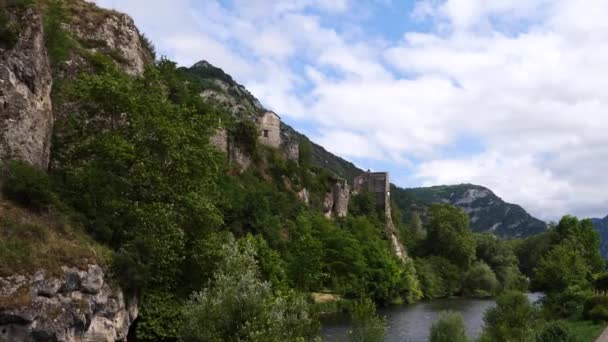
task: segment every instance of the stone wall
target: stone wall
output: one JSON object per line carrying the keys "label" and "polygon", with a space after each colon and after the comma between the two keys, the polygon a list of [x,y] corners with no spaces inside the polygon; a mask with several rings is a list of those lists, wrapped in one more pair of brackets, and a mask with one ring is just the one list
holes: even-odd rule
{"label": "stone wall", "polygon": [[247,152],[244,148],[238,145],[233,138],[232,139],[224,128],[219,128],[210,138],[209,142],[214,146],[220,151],[226,154],[228,162],[232,163],[237,165],[244,170],[248,168],[251,164],[253,160],[251,154]]}
{"label": "stone wall", "polygon": [[127,302],[121,290],[106,281],[103,270],[98,265],[89,265],[85,271],[74,268],[63,267],[63,274],[59,276],[48,274],[41,270],[32,275],[16,275],[0,279],[0,342],[41,341],[60,341],[64,342],[93,341],[97,342],[126,341],[130,325],[138,316],[138,308],[135,299]]}
{"label": "stone wall", "polygon": [[276,113],[268,111],[263,114],[263,116],[258,119],[258,125],[260,132],[260,142],[264,145],[275,148],[279,148],[281,144],[281,135],[280,128],[281,122],[280,117]]}
{"label": "stone wall", "polygon": [[368,191],[374,195],[377,206],[383,210],[387,218],[391,218],[390,195],[390,182],[388,173],[384,172],[369,172],[369,171],[355,178],[353,186],[353,192],[358,193],[362,191]]}
{"label": "stone wall", "polygon": [[44,35],[41,16],[32,10],[28,10],[19,17],[15,17],[22,25],[17,44],[11,50],[4,50],[0,48],[0,163],[9,158],[13,158],[26,161],[41,168],[47,168],[49,161],[50,143],[53,126],[53,114],[50,94],[52,85],[51,70],[44,43]]}

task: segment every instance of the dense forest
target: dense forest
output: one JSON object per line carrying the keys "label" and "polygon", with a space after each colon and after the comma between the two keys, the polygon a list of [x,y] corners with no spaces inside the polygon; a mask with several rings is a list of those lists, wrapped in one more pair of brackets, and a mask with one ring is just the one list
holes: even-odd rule
{"label": "dense forest", "polygon": [[[402,214],[395,204],[389,219],[379,210],[373,194],[364,191],[351,196],[347,218],[328,218],[323,215],[323,198],[337,178],[334,170],[314,164],[309,140],[299,137],[299,160],[288,160],[280,151],[260,144],[254,122],[234,115],[199,95],[209,85],[166,58],[155,58],[141,75],[130,75],[120,68],[119,55],[84,49],[93,42],[80,41],[64,28],[77,1],[19,1],[2,4],[14,14],[34,6],[44,13],[45,40],[55,79],[52,90],[54,108],[58,108],[52,140],[51,161],[47,171],[19,160],[2,160],[0,235],[0,277],[46,269],[57,273],[64,264],[97,263],[108,269],[113,280],[140,305],[139,316],[131,332],[138,341],[305,341],[318,339],[320,314],[341,309],[351,313],[356,326],[351,335],[355,341],[383,340],[383,322],[374,307],[456,296],[498,297],[497,307],[488,311],[482,341],[571,341],[574,322],[608,320],[608,274],[599,251],[599,238],[590,221],[567,216],[549,231],[521,240],[502,240],[488,233],[473,233],[467,215],[460,209],[447,204],[430,205],[424,223],[416,213]],[[247,169],[236,165],[209,142],[220,124],[253,161]],[[466,340],[459,316],[448,312],[433,328],[432,341]],[[19,25],[1,12],[0,17],[0,45],[10,48],[18,37]],[[404,262],[393,254],[384,230],[391,219],[409,255]],[[66,61],[77,54],[88,65],[74,75],[65,71]],[[546,293],[541,306],[531,305],[522,293],[530,289]],[[333,300],[320,304],[313,299],[320,294],[328,294]],[[296,195],[304,188],[310,192],[308,204]],[[143,37],[150,55],[154,55],[153,45]]]}

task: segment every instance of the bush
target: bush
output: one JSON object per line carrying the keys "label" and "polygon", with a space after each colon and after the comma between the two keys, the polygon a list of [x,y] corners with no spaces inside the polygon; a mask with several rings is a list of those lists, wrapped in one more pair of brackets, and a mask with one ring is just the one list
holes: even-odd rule
{"label": "bush", "polygon": [[558,318],[566,318],[575,317],[581,314],[585,301],[593,295],[591,291],[583,289],[577,286],[573,286],[566,289],[565,291],[556,293],[549,293],[544,297],[542,299],[544,317],[553,319]]}
{"label": "bush", "polygon": [[10,161],[7,164],[2,185],[2,193],[10,200],[20,205],[37,210],[41,210],[48,207],[56,202],[56,197],[51,188],[51,183],[46,173],[23,161]]}
{"label": "bush", "polygon": [[536,334],[534,341],[537,342],[573,342],[576,340],[574,336],[568,327],[564,323],[559,321],[551,322],[544,325]]}
{"label": "bush", "polygon": [[385,324],[382,318],[379,317],[376,313],[376,309],[373,302],[369,299],[365,299],[355,302],[352,313],[352,318],[354,325],[353,331],[348,332],[353,342],[379,342],[384,340],[385,328]]}
{"label": "bush", "polygon": [[593,296],[585,301],[583,308],[583,317],[588,320],[599,321],[608,321],[608,296]]}
{"label": "bush", "polygon": [[440,314],[440,319],[432,325],[430,340],[432,342],[464,342],[468,341],[462,315],[458,313],[450,312],[444,312]]}
{"label": "bush", "polygon": [[483,262],[477,262],[471,266],[471,267],[464,276],[463,285],[463,292],[467,295],[482,297],[490,296],[494,294],[498,288],[499,284],[494,273],[490,267]]}
{"label": "bush", "polygon": [[232,239],[222,247],[222,259],[209,287],[200,292],[194,294],[184,308],[182,314],[184,324],[180,331],[182,341],[282,341],[305,340],[316,334],[318,327],[318,320],[312,315],[308,304],[303,297],[292,292],[274,292],[269,282],[261,280],[258,275],[259,271],[255,258],[255,248],[249,238],[239,243]]}
{"label": "bush", "polygon": [[488,310],[484,317],[485,328],[482,337],[482,341],[524,341],[529,337],[532,332],[532,327],[536,318],[536,311],[525,295],[519,292],[507,292],[497,298],[497,306]]}

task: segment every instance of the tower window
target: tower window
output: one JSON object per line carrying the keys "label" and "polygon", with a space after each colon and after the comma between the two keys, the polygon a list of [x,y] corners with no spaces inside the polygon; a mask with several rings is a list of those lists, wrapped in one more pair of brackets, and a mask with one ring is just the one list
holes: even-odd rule
{"label": "tower window", "polygon": [[263,130],[263,135],[266,139],[269,135],[269,130]]}

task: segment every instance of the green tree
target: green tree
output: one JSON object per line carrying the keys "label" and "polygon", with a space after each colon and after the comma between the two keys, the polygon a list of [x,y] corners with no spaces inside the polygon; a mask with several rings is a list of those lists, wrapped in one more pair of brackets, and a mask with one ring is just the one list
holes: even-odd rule
{"label": "green tree", "polygon": [[380,342],[384,340],[385,328],[385,321],[377,315],[373,301],[366,298],[355,303],[351,314],[354,327],[349,333],[352,341],[357,342]]}
{"label": "green tree", "polygon": [[453,206],[444,204],[433,204],[429,210],[429,221],[427,227],[427,240],[426,238],[427,249],[430,254],[438,255],[454,262],[461,268],[466,269],[475,258],[475,239],[469,228],[468,216],[461,210]]}
{"label": "green tree", "polygon": [[463,293],[470,295],[483,297],[495,294],[498,288],[499,284],[495,274],[489,266],[483,262],[475,262],[465,274],[463,281]]}
{"label": "green tree", "polygon": [[540,330],[536,334],[534,341],[537,342],[572,342],[577,341],[575,337],[568,327],[562,322],[559,321],[555,321],[544,324]]}
{"label": "green tree", "polygon": [[255,248],[250,240],[246,239],[238,243],[233,239],[222,247],[222,258],[210,286],[202,291],[194,294],[182,310],[183,320],[180,337],[185,341],[291,341],[310,338],[316,334],[318,328],[316,318],[309,309],[307,302],[300,296],[292,292],[274,292],[270,283],[260,279],[258,266],[256,260]]}
{"label": "green tree", "polygon": [[484,317],[485,327],[480,341],[510,342],[517,341],[526,341],[528,337],[532,334],[535,320],[537,316],[537,312],[525,295],[519,292],[506,292],[498,297],[496,307],[488,309]]}
{"label": "green tree", "polygon": [[572,286],[578,286],[582,288],[589,288],[592,277],[591,273],[591,269],[584,257],[577,248],[569,244],[559,244],[552,248],[540,261],[534,272],[534,278],[535,286],[550,292],[558,292],[563,291]]}
{"label": "green tree", "polygon": [[451,312],[442,312],[438,321],[434,322],[431,328],[430,342],[467,342],[468,340],[466,333],[463,316],[459,313]]}

